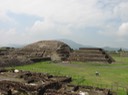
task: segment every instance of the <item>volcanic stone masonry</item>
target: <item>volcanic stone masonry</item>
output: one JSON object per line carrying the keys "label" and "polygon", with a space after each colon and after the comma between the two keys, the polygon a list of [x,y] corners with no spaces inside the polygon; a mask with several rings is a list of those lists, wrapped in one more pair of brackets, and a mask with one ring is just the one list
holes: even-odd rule
{"label": "volcanic stone masonry", "polygon": [[90,62],[100,62],[111,63],[115,61],[115,60],[102,49],[100,48],[81,48],[78,50],[74,50],[74,52],[70,53],[70,57],[67,59],[70,61],[75,61]]}
{"label": "volcanic stone masonry", "polygon": [[11,48],[1,48],[0,51],[0,66],[3,67],[18,65],[22,65],[29,64],[41,61],[48,61],[46,60],[53,61],[57,61],[66,60],[68,58],[71,51],[71,48],[66,44],[62,42],[53,40],[50,40],[46,41],[41,41],[34,43],[33,43],[22,48],[17,49]]}
{"label": "volcanic stone masonry", "polygon": [[71,49],[68,45],[62,42],[54,40],[44,40],[46,41],[41,41],[34,43],[28,45],[22,48],[15,49],[10,47],[0,48],[0,67],[16,66],[20,65],[24,65],[33,63],[41,61],[53,61],[57,62],[64,61],[77,61],[88,62],[86,61],[93,62],[105,62],[110,63],[114,62],[114,59],[106,53],[103,49],[99,48],[80,48],[79,50],[75,50]]}

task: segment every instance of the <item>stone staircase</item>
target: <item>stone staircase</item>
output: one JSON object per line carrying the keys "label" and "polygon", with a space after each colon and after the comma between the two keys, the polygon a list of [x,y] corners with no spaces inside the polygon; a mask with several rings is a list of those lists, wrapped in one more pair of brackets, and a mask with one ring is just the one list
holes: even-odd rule
{"label": "stone staircase", "polygon": [[115,61],[111,56],[106,53],[103,49],[99,48],[81,48],[78,50],[74,50],[71,54],[70,52],[70,57],[67,59],[70,61],[74,61],[89,62],[100,62],[111,63]]}

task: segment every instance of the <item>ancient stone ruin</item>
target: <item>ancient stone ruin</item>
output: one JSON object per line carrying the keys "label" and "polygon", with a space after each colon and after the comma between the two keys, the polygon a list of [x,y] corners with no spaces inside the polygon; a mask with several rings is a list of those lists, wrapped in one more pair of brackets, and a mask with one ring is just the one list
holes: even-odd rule
{"label": "ancient stone ruin", "polygon": [[110,63],[114,62],[113,58],[106,53],[103,49],[99,48],[81,48],[78,50],[74,50],[74,51],[66,44],[62,42],[53,40],[49,40],[45,41],[41,41],[34,43],[28,45],[22,48],[18,48],[18,49],[8,47],[2,48],[0,48],[0,66],[2,67],[15,66],[20,65],[24,65],[33,63],[43,61],[53,61],[57,62],[64,61],[77,61],[88,62],[86,61],[93,62],[105,62]]}
{"label": "ancient stone ruin", "polygon": [[[55,76],[44,73],[37,73],[26,71],[25,71],[14,69],[9,70],[5,69],[1,69],[0,72],[0,95],[116,95],[111,91],[107,89],[101,89],[96,87],[86,86],[78,86],[70,84],[71,80],[72,81],[71,77],[61,76]],[[81,93],[87,93],[85,94],[79,94]]]}
{"label": "ancient stone ruin", "polygon": [[3,67],[18,65],[22,65],[29,64],[41,61],[57,61],[66,60],[68,58],[71,51],[71,49],[68,45],[64,43],[59,41],[49,40],[47,41],[41,41],[31,44],[19,49],[9,48],[10,47],[2,48],[0,50],[0,66]]}
{"label": "ancient stone ruin", "polygon": [[71,61],[75,61],[90,62],[104,62],[111,63],[115,61],[111,56],[106,53],[103,49],[99,48],[81,48],[78,50],[73,51],[75,52],[70,53],[70,57],[67,59]]}
{"label": "ancient stone ruin", "polygon": [[[4,69],[0,69],[0,95],[116,95],[109,90],[107,89],[101,89],[96,87],[86,86],[78,86],[70,84],[71,80],[72,82],[72,77],[59,76],[55,76],[44,73],[37,73],[26,71],[12,69],[10,70]],[[84,62],[89,61],[108,62],[110,63],[114,61],[103,49],[95,48],[80,48],[80,50],[73,50],[66,44],[62,42],[58,41],[48,40],[50,41],[40,41],[26,46],[22,48],[18,48],[18,49],[8,47],[0,48],[0,67],[6,67],[29,64],[41,61],[82,61]]]}
{"label": "ancient stone ruin", "polygon": [[22,52],[25,53],[23,52],[29,53],[26,55],[28,55],[32,58],[30,59],[43,58],[49,58],[53,61],[59,61],[67,59],[67,56],[68,58],[71,51],[71,48],[66,44],[62,42],[58,41],[50,40],[48,41],[40,41],[36,43],[31,44],[21,49],[21,54]]}

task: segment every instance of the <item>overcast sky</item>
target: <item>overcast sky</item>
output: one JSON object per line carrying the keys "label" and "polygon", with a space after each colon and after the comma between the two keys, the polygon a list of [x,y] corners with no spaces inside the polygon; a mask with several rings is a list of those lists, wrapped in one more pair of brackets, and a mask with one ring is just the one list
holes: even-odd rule
{"label": "overcast sky", "polygon": [[26,44],[34,42],[41,40],[56,39],[69,39],[81,44],[85,45],[89,45],[101,47],[105,46],[118,47],[128,47],[127,40],[128,42],[128,0],[0,0],[0,46],[3,46],[11,44]]}

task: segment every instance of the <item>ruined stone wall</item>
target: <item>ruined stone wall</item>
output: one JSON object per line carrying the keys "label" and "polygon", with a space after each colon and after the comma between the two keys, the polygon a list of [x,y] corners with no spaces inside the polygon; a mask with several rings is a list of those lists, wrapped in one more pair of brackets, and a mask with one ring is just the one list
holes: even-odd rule
{"label": "ruined stone wall", "polygon": [[64,43],[59,41],[50,40],[48,41],[41,41],[34,43],[33,43],[22,48],[16,49],[12,48],[14,49],[8,48],[0,49],[0,65],[1,67],[8,66],[13,66],[29,64],[36,62],[43,61],[49,61],[47,60],[52,61],[50,60],[55,61],[59,61],[66,60],[69,56],[71,49],[68,45]]}
{"label": "ruined stone wall", "polygon": [[[100,88],[89,86],[83,86],[73,85],[69,83],[72,82],[72,78],[71,77],[61,76],[54,76],[49,74],[43,73],[36,73],[28,71],[24,71],[15,69],[8,70],[4,69],[1,69],[0,72],[0,95],[118,95],[115,92],[115,94],[111,91],[110,90],[102,88]],[[81,93],[87,93],[85,94],[79,94]],[[111,94],[109,93],[111,92]],[[10,93],[12,94],[9,94]]]}
{"label": "ruined stone wall", "polygon": [[104,49],[98,48],[81,48],[78,50],[76,50],[70,54],[69,60],[71,61],[75,61],[90,62],[104,62],[107,63],[105,62],[110,63],[114,62],[114,59],[103,50]]}

